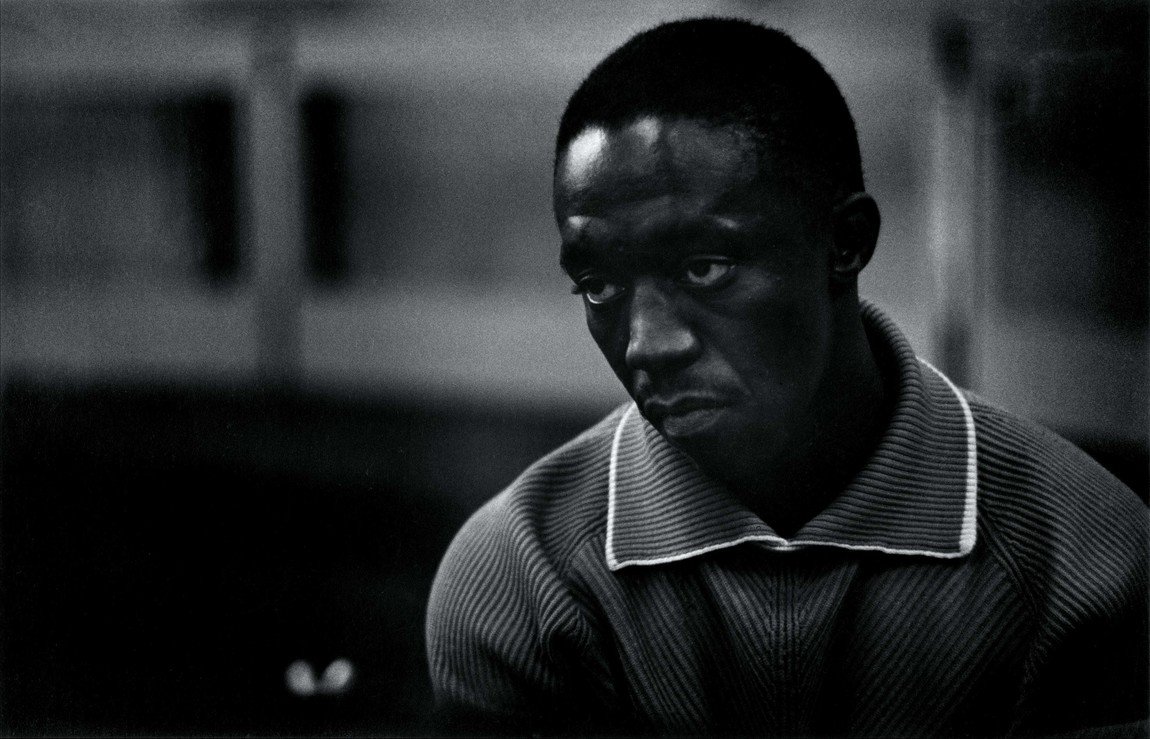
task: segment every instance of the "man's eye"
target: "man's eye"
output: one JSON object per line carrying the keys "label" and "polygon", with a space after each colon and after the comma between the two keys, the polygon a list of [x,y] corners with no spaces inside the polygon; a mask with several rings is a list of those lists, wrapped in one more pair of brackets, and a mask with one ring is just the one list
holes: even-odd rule
{"label": "man's eye", "polygon": [[713,287],[722,283],[732,272],[735,266],[731,260],[723,258],[701,258],[689,260],[681,268],[678,278],[681,283],[694,287]]}
{"label": "man's eye", "polygon": [[590,276],[579,280],[573,288],[573,293],[583,295],[588,302],[595,305],[600,305],[614,300],[623,293],[623,286],[610,282],[600,277]]}

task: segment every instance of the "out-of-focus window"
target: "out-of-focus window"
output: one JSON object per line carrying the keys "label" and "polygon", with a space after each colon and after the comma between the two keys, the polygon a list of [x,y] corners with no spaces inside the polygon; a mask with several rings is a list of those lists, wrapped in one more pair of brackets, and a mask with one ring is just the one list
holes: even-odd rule
{"label": "out-of-focus window", "polygon": [[152,99],[124,94],[55,96],[5,95],[3,121],[0,184],[3,194],[3,280],[10,284],[146,282],[168,284],[190,281],[224,281],[236,276],[242,264],[238,243],[233,104],[228,95],[207,94],[175,99]]}
{"label": "out-of-focus window", "polygon": [[1034,51],[1024,64],[1004,70],[999,92],[1002,208],[998,291],[1009,310],[1052,317],[1069,315],[1114,328],[1145,329],[1148,311],[1148,181],[1146,26],[1145,7],[1114,8],[1102,15],[1086,5],[1073,12],[1048,13],[1033,40]]}
{"label": "out-of-focus window", "polygon": [[550,209],[550,128],[537,122],[554,118],[562,102],[555,93],[525,95],[510,85],[414,77],[404,85],[367,91],[350,100],[330,92],[308,96],[304,102],[305,161],[312,160],[309,213],[312,231],[311,269],[323,277],[341,276],[355,285],[418,284],[451,284],[466,290],[540,290],[545,284],[560,292],[566,284],[557,266],[557,243]]}

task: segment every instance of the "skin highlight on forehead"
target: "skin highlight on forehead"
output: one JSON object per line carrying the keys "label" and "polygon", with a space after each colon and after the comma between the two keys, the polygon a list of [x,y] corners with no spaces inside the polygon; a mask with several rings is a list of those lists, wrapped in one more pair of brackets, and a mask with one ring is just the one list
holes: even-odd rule
{"label": "skin highlight on forehead", "polygon": [[555,213],[561,237],[560,263],[568,272],[593,263],[662,261],[691,251],[717,249],[731,255],[760,254],[763,249],[790,248],[795,232],[796,207],[788,191],[773,178],[773,169],[762,162],[752,132],[736,124],[717,125],[698,120],[645,117],[619,127],[592,126],[576,136],[558,161],[555,176]]}
{"label": "skin highlight on forehead", "polygon": [[579,240],[600,219],[611,220],[624,211],[639,217],[645,212],[672,214],[680,218],[714,220],[713,226],[733,230],[745,228],[749,220],[776,219],[792,206],[787,190],[774,181],[773,168],[761,161],[751,132],[738,124],[717,125],[691,119],[666,120],[649,116],[620,127],[590,127],[576,136],[558,161],[555,173],[555,214],[564,242]]}
{"label": "skin highlight on forehead", "polygon": [[613,204],[623,197],[646,198],[654,193],[687,193],[701,186],[712,192],[711,184],[696,176],[682,176],[686,173],[711,175],[729,187],[751,184],[764,175],[751,132],[739,125],[717,125],[691,119],[665,119],[654,116],[644,116],[630,123],[615,127],[592,126],[578,134],[561,154],[556,171],[556,194],[592,208],[612,203],[597,203],[591,191],[593,179],[603,184],[605,174],[613,184]]}
{"label": "skin highlight on forehead", "polygon": [[647,146],[654,146],[659,138],[663,130],[662,122],[657,118],[653,116],[644,116],[636,121],[631,127],[640,140]]}
{"label": "skin highlight on forehead", "polygon": [[607,145],[608,139],[607,131],[603,127],[595,126],[586,129],[571,141],[563,155],[560,168],[575,186],[586,181],[601,157]]}

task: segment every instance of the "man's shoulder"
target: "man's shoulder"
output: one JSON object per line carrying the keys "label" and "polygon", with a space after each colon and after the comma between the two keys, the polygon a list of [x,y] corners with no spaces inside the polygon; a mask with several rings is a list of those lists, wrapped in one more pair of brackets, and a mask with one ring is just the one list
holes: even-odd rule
{"label": "man's shoulder", "polygon": [[615,409],[594,425],[530,465],[515,481],[475,512],[457,536],[456,540],[486,540],[492,544],[530,548],[551,561],[553,566],[564,569],[567,561],[583,543],[597,535],[605,535],[609,469],[614,435],[627,404]]}
{"label": "man's shoulder", "polygon": [[542,457],[531,465],[505,490],[503,494],[530,500],[541,497],[551,503],[561,503],[567,500],[557,498],[556,493],[560,491],[576,494],[596,487],[606,491],[607,477],[613,443],[621,419],[632,403],[628,402],[615,408],[599,421],[569,441]]}
{"label": "man's shoulder", "polygon": [[[493,711],[537,710],[536,702],[549,691],[552,665],[540,651],[552,636],[563,634],[578,641],[585,637],[583,617],[574,583],[579,566],[607,568],[604,550],[608,470],[614,433],[624,410],[620,409],[530,466],[516,481],[477,510],[456,535],[440,563],[429,596],[426,621],[426,636],[431,674],[439,700],[486,707]],[[525,685],[525,674],[545,684]]]}
{"label": "man's shoulder", "polygon": [[1114,506],[1127,510],[1144,508],[1136,494],[1081,449],[1047,428],[1002,409],[972,393],[966,393],[967,399],[975,422],[980,486],[989,496],[1017,498],[1021,496],[1035,497],[1074,508],[1084,505],[1094,511]]}
{"label": "man's shoulder", "polygon": [[1145,555],[1150,514],[1137,495],[1082,450],[1046,428],[1008,412],[968,392],[967,399],[975,422],[978,474],[978,513],[981,535],[988,536],[1001,553],[1032,584],[1051,579],[1085,582],[1093,578],[1103,581],[1128,578],[1145,569]]}

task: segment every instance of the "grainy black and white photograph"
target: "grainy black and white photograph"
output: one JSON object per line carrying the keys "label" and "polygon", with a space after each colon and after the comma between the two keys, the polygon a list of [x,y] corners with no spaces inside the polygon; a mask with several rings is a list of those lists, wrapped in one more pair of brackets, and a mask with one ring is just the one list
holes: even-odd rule
{"label": "grainy black and white photograph", "polygon": [[1146,0],[725,0],[670,2],[435,0],[0,0],[0,736],[965,736],[1147,737],[1150,706],[1148,623],[1150,383],[1150,107]]}

